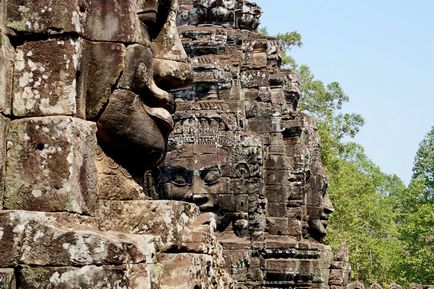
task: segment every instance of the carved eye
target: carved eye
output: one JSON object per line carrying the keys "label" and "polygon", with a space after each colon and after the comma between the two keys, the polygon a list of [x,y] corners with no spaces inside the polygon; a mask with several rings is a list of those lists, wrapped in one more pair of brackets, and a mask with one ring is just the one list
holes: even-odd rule
{"label": "carved eye", "polygon": [[183,167],[177,166],[173,167],[170,167],[170,180],[175,186],[182,187],[191,184],[192,176],[192,172],[188,170]]}
{"label": "carved eye", "polygon": [[220,170],[217,168],[211,168],[211,169],[204,171],[202,175],[202,179],[203,179],[206,185],[212,185],[218,182],[221,176]]}
{"label": "carved eye", "polygon": [[186,177],[183,175],[177,174],[173,174],[172,177],[171,182],[175,185],[181,187],[188,185],[188,181]]}

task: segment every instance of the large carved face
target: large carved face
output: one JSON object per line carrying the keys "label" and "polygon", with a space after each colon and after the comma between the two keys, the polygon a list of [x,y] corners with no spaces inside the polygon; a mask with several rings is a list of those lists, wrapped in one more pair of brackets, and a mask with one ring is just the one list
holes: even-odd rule
{"label": "large carved face", "polygon": [[[92,97],[88,98],[91,104],[87,111],[87,117],[100,116],[97,122],[98,126],[98,137],[103,145],[116,160],[132,172],[140,174],[145,168],[153,167],[163,159],[169,134],[173,129],[173,120],[171,115],[175,109],[174,100],[166,90],[185,86],[191,78],[190,66],[187,62],[187,57],[180,42],[176,27],[176,15],[177,5],[175,0],[138,1],[137,10],[131,16],[142,34],[138,37],[144,41],[137,44],[133,43],[125,45],[123,52],[123,69],[117,83],[117,87],[108,98],[108,102],[102,105],[101,99],[96,95],[96,101],[92,101]],[[94,69],[90,63],[89,72]]]}
{"label": "large carved face", "polygon": [[[248,232],[248,207],[253,195],[259,195],[260,185],[258,178],[260,174],[262,162],[261,153],[258,149],[259,143],[251,144],[252,140],[236,141],[236,136],[232,135],[232,138],[220,139],[214,135],[200,136],[201,140],[193,143],[181,144],[181,139],[188,140],[199,136],[186,133],[177,142],[175,137],[176,144],[168,153],[166,160],[160,168],[159,176],[157,180],[160,198],[180,200],[195,203],[202,212],[214,212],[217,216],[217,229],[223,232],[229,227],[238,236],[246,236]],[[228,146],[227,142],[233,142]]]}
{"label": "large carved face", "polygon": [[313,173],[310,179],[310,190],[308,190],[306,203],[307,207],[307,213],[309,218],[308,225],[309,225],[308,230],[310,235],[314,238],[318,240],[322,240],[327,233],[327,228],[329,215],[334,211],[334,208],[327,192],[327,181],[325,173],[323,167],[319,168],[314,168]]}
{"label": "large carved face", "polygon": [[191,69],[176,30],[176,13],[178,8],[176,0],[83,0],[49,1],[11,0],[5,3],[4,24],[6,33],[15,49],[15,79],[22,79],[14,94],[11,114],[19,118],[25,117],[61,115],[83,118],[97,123],[99,143],[107,153],[131,172],[141,175],[146,167],[153,167],[163,158],[168,135],[173,126],[174,101],[167,91],[188,84],[192,77]]}
{"label": "large carved face", "polygon": [[[184,144],[181,150],[185,152],[183,156],[178,158],[177,152],[168,152],[168,158],[165,163],[160,169],[159,188],[161,197],[165,199],[172,199],[193,202],[203,211],[208,211],[217,212],[219,209],[218,201],[220,196],[228,193],[228,176],[223,176],[223,172],[228,164],[228,153],[226,150],[210,145]],[[200,151],[205,154],[198,153]]]}

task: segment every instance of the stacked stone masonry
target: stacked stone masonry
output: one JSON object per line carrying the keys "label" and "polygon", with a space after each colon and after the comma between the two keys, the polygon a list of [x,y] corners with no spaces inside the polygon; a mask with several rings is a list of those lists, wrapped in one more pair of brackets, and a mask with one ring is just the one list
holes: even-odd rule
{"label": "stacked stone masonry", "polygon": [[180,12],[178,16],[178,29],[185,49],[191,61],[193,69],[193,82],[190,87],[173,91],[177,107],[175,115],[175,130],[170,136],[167,157],[155,174],[158,198],[187,201],[194,203],[204,212],[213,212],[217,217],[217,238],[223,247],[223,252],[227,270],[233,278],[235,288],[347,288],[350,271],[347,249],[343,246],[335,257],[330,248],[321,242],[326,233],[328,215],[334,210],[327,194],[327,179],[320,159],[319,142],[314,119],[296,110],[300,95],[296,76],[291,71],[281,68],[280,45],[275,38],[262,35],[256,32],[262,10],[255,4],[245,1],[185,1],[180,1]]}
{"label": "stacked stone masonry", "polygon": [[319,142],[314,120],[296,110],[299,97],[298,82],[293,73],[280,67],[279,44],[276,39],[257,34],[261,10],[256,4],[240,0],[116,0],[0,0],[0,289],[59,288],[165,289],[174,288],[209,289],[216,288],[347,288],[350,270],[345,245],[335,254],[321,241],[326,232],[328,214],[334,210],[326,192],[327,184],[319,153]]}
{"label": "stacked stone masonry", "polygon": [[152,184],[146,170],[157,165],[163,157],[168,134],[172,129],[173,100],[166,90],[187,85],[192,79],[191,68],[176,31],[177,2],[170,0],[153,1],[119,0],[55,0],[51,1],[1,0],[0,5],[0,227],[0,289],[55,288],[226,288],[230,282],[223,266],[222,248],[215,237],[215,217],[211,214],[201,214],[194,204],[179,201],[151,200]]}

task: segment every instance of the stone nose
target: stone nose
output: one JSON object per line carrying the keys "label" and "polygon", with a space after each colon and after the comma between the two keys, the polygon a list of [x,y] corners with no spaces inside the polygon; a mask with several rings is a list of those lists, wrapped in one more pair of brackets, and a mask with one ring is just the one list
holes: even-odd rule
{"label": "stone nose", "polygon": [[329,214],[333,213],[335,210],[335,209],[330,198],[328,194],[327,193],[324,197],[323,204],[324,213],[328,215]]}
{"label": "stone nose", "polygon": [[176,26],[176,9],[170,11],[166,21],[161,31],[153,42],[153,47],[154,61],[153,65],[154,75],[154,79],[158,86],[165,90],[175,89],[187,86],[192,82],[193,78],[192,69],[185,51],[182,45]]}
{"label": "stone nose", "polygon": [[202,196],[206,197],[208,194],[207,188],[204,186],[206,186],[202,179],[198,176],[194,176],[193,181],[191,188],[193,198],[200,199],[198,198],[202,198]]}

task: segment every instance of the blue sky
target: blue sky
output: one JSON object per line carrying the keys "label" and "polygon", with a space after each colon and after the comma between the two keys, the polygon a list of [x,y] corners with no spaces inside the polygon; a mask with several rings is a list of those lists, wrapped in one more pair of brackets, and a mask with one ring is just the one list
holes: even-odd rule
{"label": "blue sky", "polygon": [[410,179],[414,157],[420,142],[434,124],[434,0],[365,0],[361,1],[337,0],[256,0],[263,9],[261,26],[266,26],[271,35],[283,32],[298,31],[302,35],[304,44],[302,48],[294,48],[291,52],[299,64],[307,64],[318,79],[325,82],[338,81],[350,98],[350,102],[343,107],[345,111],[358,113],[364,116],[366,123],[355,140],[364,146],[368,156],[381,167],[384,172],[396,174],[407,183]]}

